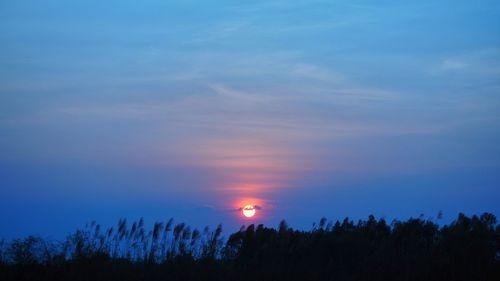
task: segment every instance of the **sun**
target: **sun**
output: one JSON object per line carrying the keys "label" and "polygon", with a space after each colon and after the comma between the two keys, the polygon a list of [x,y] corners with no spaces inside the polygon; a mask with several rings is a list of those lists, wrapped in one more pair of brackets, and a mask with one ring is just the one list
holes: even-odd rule
{"label": "sun", "polygon": [[242,212],[245,217],[250,218],[254,216],[256,212],[256,210],[254,206],[252,205],[247,205],[242,208]]}

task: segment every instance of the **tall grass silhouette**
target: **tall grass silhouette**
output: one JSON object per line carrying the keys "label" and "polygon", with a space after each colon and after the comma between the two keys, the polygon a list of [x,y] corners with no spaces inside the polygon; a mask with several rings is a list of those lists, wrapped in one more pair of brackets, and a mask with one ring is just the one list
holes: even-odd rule
{"label": "tall grass silhouette", "polygon": [[390,223],[370,215],[366,220],[352,221],[347,218],[335,222],[322,218],[309,230],[293,230],[283,219],[276,229],[252,224],[224,238],[221,224],[214,229],[206,227],[202,231],[171,219],[164,222],[155,222],[149,230],[142,219],[128,223],[126,219],[120,219],[117,225],[104,230],[100,224],[92,222],[68,235],[63,241],[53,241],[34,236],[8,241],[0,240],[0,280],[7,280],[336,280],[500,280],[500,228],[493,214],[485,213],[480,216],[459,214],[455,221],[441,226],[429,219],[413,218],[403,221],[394,220]]}

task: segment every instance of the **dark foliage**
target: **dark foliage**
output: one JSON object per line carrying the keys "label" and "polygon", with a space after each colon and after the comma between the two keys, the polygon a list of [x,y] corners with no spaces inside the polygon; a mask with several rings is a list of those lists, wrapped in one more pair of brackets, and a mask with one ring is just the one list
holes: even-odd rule
{"label": "dark foliage", "polygon": [[116,228],[102,230],[100,224],[92,223],[84,230],[78,230],[61,243],[56,243],[32,236],[7,243],[0,239],[0,280],[214,280],[473,280],[500,280],[500,228],[494,215],[486,213],[480,216],[467,217],[461,213],[451,224],[440,227],[430,220],[412,219],[388,223],[383,219],[378,220],[371,216],[356,223],[348,219],[332,223],[323,218],[309,231],[292,230],[283,220],[277,229],[251,225],[233,234],[224,242],[221,225],[212,231],[208,228],[201,231],[182,224],[173,225],[173,220],[155,223],[151,231],[146,231],[142,219],[129,226],[125,220],[120,220]]}

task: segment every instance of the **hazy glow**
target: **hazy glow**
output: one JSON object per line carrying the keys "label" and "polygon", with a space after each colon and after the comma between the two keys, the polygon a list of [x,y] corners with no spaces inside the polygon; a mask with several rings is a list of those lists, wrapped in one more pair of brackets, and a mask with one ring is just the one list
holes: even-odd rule
{"label": "hazy glow", "polygon": [[218,185],[206,190],[209,192],[218,194],[228,201],[220,203],[223,209],[235,204],[239,208],[246,205],[268,205],[261,198],[278,193],[285,188],[289,188],[295,180],[303,176],[306,170],[316,166],[311,156],[305,154],[305,149],[299,150],[283,143],[282,139],[288,135],[278,136],[271,132],[261,131],[254,136],[248,133],[242,132],[235,135],[222,132],[220,136],[184,143],[182,151],[188,152],[180,160],[189,165],[210,168],[217,176]]}

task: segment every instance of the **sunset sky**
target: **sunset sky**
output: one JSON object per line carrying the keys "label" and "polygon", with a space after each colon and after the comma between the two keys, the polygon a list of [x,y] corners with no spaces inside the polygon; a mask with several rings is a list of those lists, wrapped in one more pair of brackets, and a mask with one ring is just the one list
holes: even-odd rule
{"label": "sunset sky", "polygon": [[[143,217],[149,222],[171,218],[196,226],[223,224],[226,231],[237,231],[242,224],[261,223],[275,227],[284,218],[292,227],[308,229],[323,216],[330,219],[380,217],[405,219],[411,216],[433,218],[442,210],[446,221],[463,212],[470,214],[488,211],[500,215],[500,35],[500,1],[425,0],[421,1],[202,1],[0,0],[0,239],[35,234],[60,237],[92,220],[111,226],[121,218],[136,219]],[[239,208],[249,204],[258,206],[254,219],[244,219]]]}

